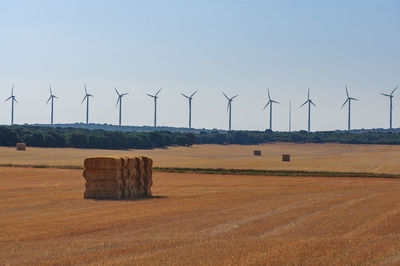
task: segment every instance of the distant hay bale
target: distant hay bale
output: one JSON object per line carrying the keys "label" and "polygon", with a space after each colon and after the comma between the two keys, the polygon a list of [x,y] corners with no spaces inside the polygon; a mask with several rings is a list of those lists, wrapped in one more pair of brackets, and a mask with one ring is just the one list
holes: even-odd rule
{"label": "distant hay bale", "polygon": [[16,150],[21,151],[25,151],[26,149],[26,144],[24,143],[17,143],[16,146]]}
{"label": "distant hay bale", "polygon": [[86,180],[84,198],[105,199],[132,199],[140,197],[148,197],[152,195],[151,190],[151,186],[153,185],[152,176],[152,168],[153,162],[150,158],[146,157],[119,156],[117,157],[89,157],[84,160],[84,167],[83,176]]}
{"label": "distant hay bale", "polygon": [[259,150],[254,150],[254,156],[261,156],[262,154],[263,153]]}
{"label": "distant hay bale", "polygon": [[291,159],[290,154],[282,154],[282,161],[285,162],[289,162]]}

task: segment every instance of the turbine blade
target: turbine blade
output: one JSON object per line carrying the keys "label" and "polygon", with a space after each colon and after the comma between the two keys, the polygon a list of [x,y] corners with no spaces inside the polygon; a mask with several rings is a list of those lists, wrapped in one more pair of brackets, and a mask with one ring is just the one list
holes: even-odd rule
{"label": "turbine blade", "polygon": [[308,98],[307,98],[309,101],[310,97],[310,87],[308,87]]}
{"label": "turbine blade", "polygon": [[227,98],[225,99],[230,100],[228,96],[223,92],[223,95]]}
{"label": "turbine blade", "polygon": [[392,92],[391,95],[393,95],[393,94],[396,90],[398,87],[398,85],[397,85]]}
{"label": "turbine blade", "polygon": [[267,89],[268,95],[268,99],[271,100],[269,89]]}
{"label": "turbine blade", "polygon": [[197,90],[192,94],[191,94],[190,98],[191,98],[199,91]]}
{"label": "turbine blade", "polygon": [[158,95],[162,89],[163,88],[159,89],[157,93],[156,92],[155,96],[159,96]]}
{"label": "turbine blade", "polygon": [[47,105],[50,100],[51,100],[52,96],[50,96],[47,101],[46,103]]}
{"label": "turbine blade", "polygon": [[87,91],[86,84],[84,85],[85,93],[86,95],[87,93]]}
{"label": "turbine blade", "polygon": [[89,97],[95,97],[93,95],[89,94],[86,95]]}
{"label": "turbine blade", "polygon": [[17,103],[19,103],[15,97],[12,99]]}
{"label": "turbine blade", "polygon": [[232,100],[239,96],[240,95],[236,95],[229,100]]}
{"label": "turbine blade", "polygon": [[151,95],[146,93],[146,95],[148,95],[150,97],[155,98],[155,96]]}
{"label": "turbine blade", "polygon": [[51,84],[50,85],[50,95],[52,95],[52,91]]}
{"label": "turbine blade", "polygon": [[124,93],[120,95],[122,96],[120,97],[122,97],[129,94],[130,93]]}
{"label": "turbine blade", "polygon": [[351,100],[359,101],[359,99],[353,98],[348,98]]}
{"label": "turbine blade", "polygon": [[12,85],[11,97],[12,96],[13,96],[14,89],[14,85]]}
{"label": "turbine blade", "polygon": [[11,95],[10,97],[4,100],[4,102],[5,102],[11,99],[12,97]]}
{"label": "turbine blade", "polygon": [[82,105],[85,100],[86,100],[87,96],[86,94],[81,103]]}
{"label": "turbine blade", "polygon": [[231,107],[231,101],[228,101],[227,109],[227,113],[229,110],[230,105]]}
{"label": "turbine blade", "polygon": [[274,100],[270,100],[274,103],[280,104],[280,103]]}
{"label": "turbine blade", "polygon": [[186,96],[186,95],[182,93],[180,94],[188,99],[191,97]]}
{"label": "turbine blade", "polygon": [[303,107],[304,105],[308,103],[308,100],[302,104],[299,108]]}
{"label": "turbine blade", "polygon": [[390,97],[392,96],[384,93],[379,93],[384,96]]}
{"label": "turbine blade", "polygon": [[341,109],[344,107],[349,100],[349,99],[348,97],[342,106]]}
{"label": "turbine blade", "polygon": [[269,100],[265,106],[264,106],[263,110],[267,109],[266,108],[270,103],[270,102]]}
{"label": "turbine blade", "polygon": [[120,96],[120,94],[116,88],[115,86],[114,88],[118,96]]}
{"label": "turbine blade", "polygon": [[346,93],[347,97],[349,98],[350,97],[348,91],[347,85],[345,85]]}
{"label": "turbine blade", "polygon": [[317,107],[313,102],[311,99],[310,102],[313,106],[314,104],[314,107]]}
{"label": "turbine blade", "polygon": [[116,106],[118,106],[119,101],[120,103],[121,96],[119,96],[117,100]]}

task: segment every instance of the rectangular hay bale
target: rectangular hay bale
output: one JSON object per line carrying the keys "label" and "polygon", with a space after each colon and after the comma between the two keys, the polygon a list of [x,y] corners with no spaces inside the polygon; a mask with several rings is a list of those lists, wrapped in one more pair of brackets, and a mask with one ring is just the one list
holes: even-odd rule
{"label": "rectangular hay bale", "polygon": [[110,199],[131,199],[139,197],[143,197],[151,196],[151,186],[153,185],[152,174],[152,169],[153,161],[147,157],[119,156],[114,157],[89,157],[84,160],[84,167],[83,176],[86,180],[84,198],[103,199],[101,198]]}
{"label": "rectangular hay bale", "polygon": [[16,146],[16,150],[21,151],[26,151],[26,144],[24,143],[17,143]]}
{"label": "rectangular hay bale", "polygon": [[254,154],[253,152],[254,156],[261,156],[262,154],[263,153],[259,150],[254,150]]}
{"label": "rectangular hay bale", "polygon": [[290,154],[282,154],[282,161],[284,162],[288,162],[292,159],[291,158]]}

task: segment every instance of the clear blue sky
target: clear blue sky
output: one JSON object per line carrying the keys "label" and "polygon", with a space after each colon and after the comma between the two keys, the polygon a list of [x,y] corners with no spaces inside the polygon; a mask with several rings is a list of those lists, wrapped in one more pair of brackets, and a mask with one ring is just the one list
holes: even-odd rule
{"label": "clear blue sky", "polygon": [[[266,102],[266,89],[270,88],[271,94],[281,105],[274,105],[274,130],[287,130],[289,99],[293,101],[293,130],[307,129],[307,110],[298,108],[306,99],[307,86],[311,86],[311,96],[318,107],[312,110],[312,130],[346,129],[347,109],[339,110],[345,99],[344,84],[348,85],[351,96],[361,99],[352,105],[352,128],[369,128],[388,127],[389,101],[377,93],[391,91],[400,81],[400,1],[383,0],[304,1],[247,1],[243,0],[191,1],[109,1],[91,0],[39,1],[0,0],[0,99],[8,98],[13,83],[18,101],[15,112],[15,123],[50,123],[50,106],[46,104],[50,82],[58,99],[55,106],[55,123],[83,122],[85,118],[85,106],[81,105],[84,83],[95,97],[91,99],[90,122],[118,124],[115,87],[131,93],[123,101],[123,125],[153,125],[153,101],[144,93],[153,93],[159,88],[166,88],[159,94],[159,124],[167,126],[187,126],[187,101],[180,94],[200,89],[193,102],[193,126],[197,128],[227,128],[226,101],[221,92],[240,95],[233,103],[233,129],[264,130],[268,125],[268,113],[262,110]],[[0,104],[0,124],[8,124],[10,119],[10,102]],[[394,127],[400,127],[400,88],[394,100]]]}

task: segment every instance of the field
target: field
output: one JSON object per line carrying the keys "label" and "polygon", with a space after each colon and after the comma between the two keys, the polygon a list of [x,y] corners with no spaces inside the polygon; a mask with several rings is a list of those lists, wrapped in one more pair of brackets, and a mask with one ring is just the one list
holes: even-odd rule
{"label": "field", "polygon": [[[79,149],[28,148],[26,152],[17,151],[13,148],[0,147],[0,164],[66,165],[81,166],[84,158],[90,155],[102,155],[139,154],[153,158],[157,167],[225,168],[246,169],[291,170],[320,171],[385,173],[390,174],[400,174],[400,146],[378,145],[319,144],[304,144],[279,143],[254,146],[228,145],[196,145],[192,147],[171,147],[167,149],[143,150],[101,150]],[[292,155],[292,162],[286,163],[281,161],[281,156],[284,152]],[[263,157],[253,157],[253,151],[257,149],[262,151]]]}
{"label": "field", "polygon": [[[400,265],[400,179],[395,178],[303,177],[250,176],[244,175],[215,175],[188,173],[154,173],[153,198],[133,201],[83,200],[84,182],[81,170],[45,168],[0,167],[0,264],[108,264],[238,264],[365,264]],[[25,152],[17,151],[13,148],[0,147],[0,164],[71,166],[81,166],[84,157],[91,155],[102,155],[139,154],[153,157],[156,167],[181,167],[292,170],[381,173],[400,174],[400,147],[375,145],[311,144],[291,144],[280,143],[255,146],[231,145],[227,146],[211,145],[150,150],[128,150],[124,151],[104,150],[30,148]],[[281,153],[290,153],[293,159],[289,164],[281,162]],[[255,149],[263,151],[263,157],[255,157],[251,154]]]}
{"label": "field", "polygon": [[181,264],[185,263],[198,264],[322,264],[400,264],[400,204],[399,200],[400,181],[395,179],[269,177],[191,174],[154,173],[154,198],[135,201],[107,201],[83,200],[84,181],[79,170],[53,169],[39,169],[0,167],[0,264]]}

